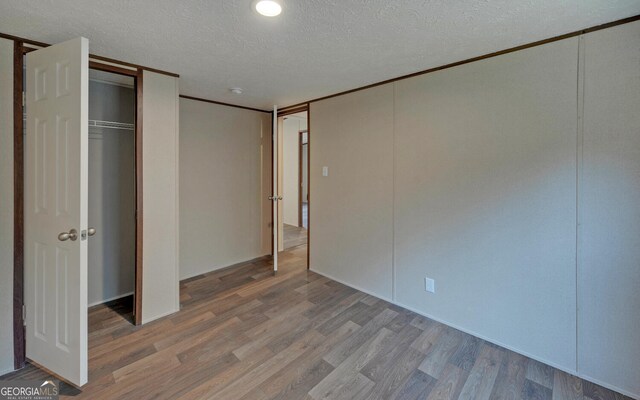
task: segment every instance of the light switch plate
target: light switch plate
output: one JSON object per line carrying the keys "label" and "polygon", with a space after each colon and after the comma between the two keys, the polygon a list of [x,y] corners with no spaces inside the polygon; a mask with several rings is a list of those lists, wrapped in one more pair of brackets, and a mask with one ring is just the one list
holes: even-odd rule
{"label": "light switch plate", "polygon": [[435,293],[435,280],[427,277],[425,277],[425,291],[432,293]]}
{"label": "light switch plate", "polygon": [[329,174],[328,166],[323,166],[322,169],[322,176],[327,177]]}

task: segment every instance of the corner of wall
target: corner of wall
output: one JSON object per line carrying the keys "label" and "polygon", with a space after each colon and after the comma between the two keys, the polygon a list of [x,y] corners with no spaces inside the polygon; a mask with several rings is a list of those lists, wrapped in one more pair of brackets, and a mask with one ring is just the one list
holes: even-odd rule
{"label": "corner of wall", "polygon": [[0,310],[0,375],[12,371],[14,367],[13,346],[13,222],[14,211],[13,170],[13,61],[14,41],[0,38],[0,106],[0,158],[0,302],[3,306]]}
{"label": "corner of wall", "polygon": [[142,319],[144,323],[166,316],[179,310],[179,299],[178,222],[178,164],[177,166],[179,129],[178,124],[178,89],[177,78],[144,70],[143,119],[143,197],[144,201],[143,214],[144,228],[143,245],[143,266]]}
{"label": "corner of wall", "polygon": [[180,311],[180,230],[180,212],[179,201],[180,193],[179,178],[180,174],[179,151],[180,126],[179,119],[180,115],[179,78],[175,78],[175,161],[175,188],[175,215],[176,237],[175,241],[176,263],[175,270],[176,268],[176,294],[175,298],[176,306],[176,311]]}

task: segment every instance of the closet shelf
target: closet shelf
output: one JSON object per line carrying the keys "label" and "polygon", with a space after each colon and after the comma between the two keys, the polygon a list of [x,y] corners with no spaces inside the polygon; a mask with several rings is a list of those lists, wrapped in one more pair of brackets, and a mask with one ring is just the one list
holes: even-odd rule
{"label": "closet shelf", "polygon": [[[89,127],[126,130],[134,131],[136,126],[132,123],[124,123],[111,121],[93,120],[89,120]],[[26,117],[26,112],[23,117],[23,123],[25,127],[27,122]],[[26,132],[26,127],[25,130]]]}
{"label": "closet shelf", "polygon": [[129,130],[133,131],[135,129],[135,125],[132,123],[124,123],[111,121],[93,120],[89,120],[89,127],[107,128],[112,129]]}

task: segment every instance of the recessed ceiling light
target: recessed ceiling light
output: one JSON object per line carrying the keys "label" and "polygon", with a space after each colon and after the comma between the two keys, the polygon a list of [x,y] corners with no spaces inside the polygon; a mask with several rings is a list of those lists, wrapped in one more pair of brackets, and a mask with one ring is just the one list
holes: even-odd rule
{"label": "recessed ceiling light", "polygon": [[264,16],[270,17],[274,17],[278,15],[282,12],[282,4],[280,0],[258,0],[254,2],[254,7],[256,11],[260,14]]}
{"label": "recessed ceiling light", "polygon": [[238,95],[243,93],[243,90],[241,88],[237,87],[232,87],[234,88],[230,88],[229,91],[234,94],[236,94]]}

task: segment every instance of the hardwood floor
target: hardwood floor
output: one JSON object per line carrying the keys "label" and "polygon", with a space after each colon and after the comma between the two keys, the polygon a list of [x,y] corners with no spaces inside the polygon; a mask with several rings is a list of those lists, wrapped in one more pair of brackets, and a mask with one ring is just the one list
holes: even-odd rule
{"label": "hardwood floor", "polygon": [[[267,261],[254,262],[192,278],[181,283],[181,312],[140,327],[131,325],[127,314],[116,304],[95,307],[90,310],[89,383],[80,390],[62,384],[62,394],[80,399],[375,399],[570,399],[592,400],[625,398],[618,394],[383,301],[306,270],[306,247],[300,246],[282,253],[279,274],[274,277]],[[1,379],[43,379],[49,376],[31,365],[22,370],[6,375]]]}
{"label": "hardwood floor", "polygon": [[290,249],[294,247],[302,245],[306,245],[308,240],[308,230],[297,226],[287,224],[283,224],[283,247],[285,250]]}
{"label": "hardwood floor", "polygon": [[308,202],[303,202],[302,205],[302,226],[307,229],[308,229]]}

